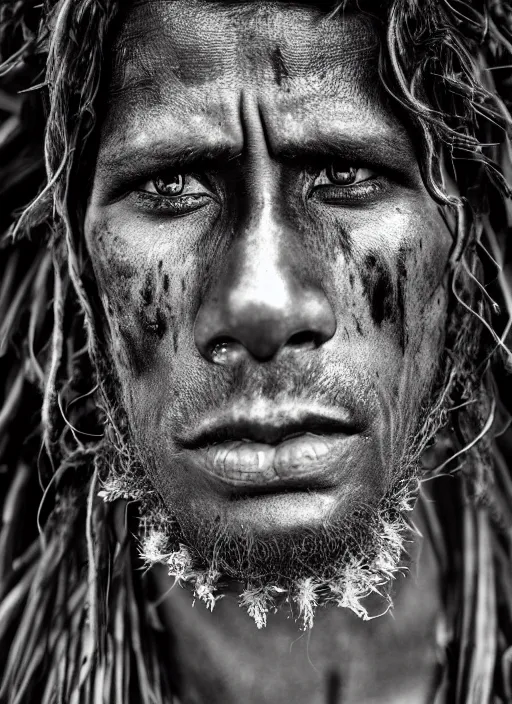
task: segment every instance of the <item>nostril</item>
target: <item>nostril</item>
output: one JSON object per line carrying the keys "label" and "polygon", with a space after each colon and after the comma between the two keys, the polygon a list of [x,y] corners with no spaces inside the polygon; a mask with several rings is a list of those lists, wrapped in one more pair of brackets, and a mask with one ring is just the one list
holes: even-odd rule
{"label": "nostril", "polygon": [[322,341],[321,336],[312,331],[305,330],[296,333],[291,336],[288,340],[286,344],[288,346],[300,347],[305,348],[312,348],[316,347],[320,345]]}

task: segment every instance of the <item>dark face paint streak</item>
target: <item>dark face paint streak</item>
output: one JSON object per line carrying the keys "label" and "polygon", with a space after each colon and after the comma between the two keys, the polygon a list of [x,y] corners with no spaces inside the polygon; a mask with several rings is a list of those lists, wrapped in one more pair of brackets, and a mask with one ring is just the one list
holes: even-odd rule
{"label": "dark face paint streak", "polygon": [[142,324],[145,330],[150,333],[156,335],[157,339],[162,339],[167,329],[167,323],[165,317],[160,308],[157,308],[155,314],[154,318],[150,318],[147,314],[143,313],[142,318]]}
{"label": "dark face paint streak", "polygon": [[380,258],[375,254],[369,254],[364,258],[363,270],[361,273],[361,278],[365,293],[369,301],[372,316],[376,324],[380,326],[384,320],[393,318],[395,313],[394,292],[391,274],[388,265]]}
{"label": "dark face paint streak", "polygon": [[407,281],[407,265],[406,250],[402,247],[399,251],[397,285],[397,298],[396,302],[397,312],[397,316],[399,331],[399,340],[402,353],[404,352],[408,342],[407,326],[405,320],[405,296]]}
{"label": "dark face paint streak", "polygon": [[151,275],[148,273],[146,277],[145,283],[143,288],[141,291],[141,296],[145,305],[148,306],[152,304],[154,297],[154,286]]}
{"label": "dark face paint streak", "polygon": [[284,61],[280,48],[276,47],[270,56],[272,67],[277,85],[281,86],[283,78],[287,78],[289,74]]}

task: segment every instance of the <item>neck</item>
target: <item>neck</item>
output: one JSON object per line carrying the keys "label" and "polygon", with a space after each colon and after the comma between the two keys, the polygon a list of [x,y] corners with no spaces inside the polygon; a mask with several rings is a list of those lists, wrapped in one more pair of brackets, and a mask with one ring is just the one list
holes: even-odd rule
{"label": "neck", "polygon": [[[154,579],[161,598],[160,616],[169,637],[169,670],[176,674],[176,684],[184,703],[235,704],[241,701],[257,704],[291,701],[301,704],[385,704],[423,704],[431,700],[437,669],[435,631],[440,614],[439,577],[431,548],[426,539],[416,536],[410,548],[411,561],[405,574],[397,578],[393,592],[394,610],[365,623],[346,609],[327,607],[318,609],[312,631],[302,632],[286,610],[269,615],[266,629],[258,630],[253,621],[239,606],[236,595],[225,595],[211,612],[201,603],[194,603],[190,592],[177,586],[169,591],[171,583],[164,566],[153,568]],[[421,510],[417,509],[412,519],[421,529]]]}

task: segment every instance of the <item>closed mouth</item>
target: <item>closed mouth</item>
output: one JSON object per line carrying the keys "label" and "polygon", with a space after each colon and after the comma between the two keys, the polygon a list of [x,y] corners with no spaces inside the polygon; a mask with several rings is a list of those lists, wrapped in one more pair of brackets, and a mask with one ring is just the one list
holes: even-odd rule
{"label": "closed mouth", "polygon": [[278,445],[286,440],[306,434],[312,434],[316,435],[353,434],[356,430],[337,419],[313,415],[300,420],[295,419],[285,420],[279,423],[264,421],[251,420],[247,418],[234,420],[227,422],[213,423],[196,436],[182,442],[182,446],[186,449],[199,449],[223,443],[240,441],[245,442],[262,443],[270,445]]}
{"label": "closed mouth", "polygon": [[261,403],[258,408],[231,409],[204,420],[195,431],[180,441],[181,447],[206,474],[234,488],[295,488],[322,479],[335,460],[340,457],[340,449],[350,437],[361,432],[361,424],[355,422],[354,417],[345,411],[289,405],[285,407],[266,407]]}

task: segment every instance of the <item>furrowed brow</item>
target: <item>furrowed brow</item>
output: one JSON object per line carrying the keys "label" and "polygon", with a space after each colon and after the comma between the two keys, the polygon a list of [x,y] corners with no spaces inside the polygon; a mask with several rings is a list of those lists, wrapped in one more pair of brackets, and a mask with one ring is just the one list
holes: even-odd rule
{"label": "furrowed brow", "polygon": [[210,143],[203,143],[199,140],[192,145],[190,142],[179,144],[156,140],[143,145],[135,144],[123,144],[123,146],[111,147],[101,151],[98,163],[98,172],[101,177],[113,178],[121,180],[130,180],[137,177],[141,172],[147,173],[151,172],[155,173],[161,170],[179,169],[189,171],[200,168],[205,169],[225,166],[226,162],[237,158],[240,154],[240,148],[236,145],[227,141],[214,144]]}
{"label": "furrowed brow", "polygon": [[409,139],[405,132],[389,134],[361,134],[355,135],[351,132],[350,134],[342,134],[316,135],[309,139],[307,138],[299,142],[288,142],[278,149],[278,157],[284,160],[312,162],[316,161],[323,162],[327,159],[335,158],[367,165],[372,165],[397,171],[411,171],[416,165],[416,157]]}

